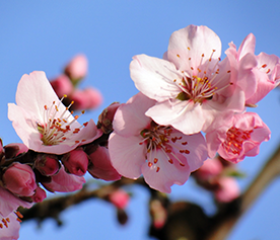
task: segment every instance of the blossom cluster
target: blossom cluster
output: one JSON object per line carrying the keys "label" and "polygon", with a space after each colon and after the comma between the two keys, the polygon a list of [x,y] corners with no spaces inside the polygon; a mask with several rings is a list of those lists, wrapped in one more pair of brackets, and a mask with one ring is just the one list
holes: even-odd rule
{"label": "blossom cluster", "polygon": [[[170,194],[173,184],[182,185],[187,181],[192,172],[197,171],[194,175],[199,184],[212,189],[217,200],[224,202],[230,201],[239,195],[239,190],[232,178],[227,178],[222,174],[226,168],[216,157],[232,164],[240,162],[247,156],[254,156],[258,154],[260,144],[270,139],[270,130],[256,113],[247,111],[247,107],[253,107],[280,83],[280,60],[277,56],[264,53],[255,56],[255,36],[249,33],[238,48],[231,42],[225,53],[225,58],[221,60],[221,40],[209,27],[190,25],[173,33],[170,38],[168,48],[161,59],[142,54],[133,57],[130,67],[131,78],[139,92],[123,104],[115,102],[109,106],[100,114],[97,125],[91,120],[82,124],[77,121],[80,115],[73,116],[72,110],[91,109],[97,107],[102,101],[101,95],[95,90],[78,90],[77,86],[87,73],[87,61],[83,55],[78,55],[66,66],[62,75],[49,82],[44,72],[38,71],[23,75],[19,82],[16,94],[16,104],[8,103],[8,117],[12,122],[13,127],[23,143],[3,145],[1,140],[0,159],[0,239],[17,239],[21,214],[16,210],[20,206],[30,208],[34,202],[41,202],[46,196],[45,190],[52,192],[69,192],[81,189],[85,180],[83,176],[88,171],[93,177],[110,181],[119,180],[121,176],[136,179],[142,175],[149,187]],[[108,199],[120,209],[125,207],[129,198],[125,193],[117,192]],[[236,191],[227,192],[228,186]]]}

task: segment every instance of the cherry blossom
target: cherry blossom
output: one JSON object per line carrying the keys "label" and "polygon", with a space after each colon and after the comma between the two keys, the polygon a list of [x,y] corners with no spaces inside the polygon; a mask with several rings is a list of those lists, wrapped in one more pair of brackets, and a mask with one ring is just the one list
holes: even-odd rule
{"label": "cherry blossom", "polygon": [[90,142],[99,137],[102,133],[97,130],[95,123],[91,120],[88,122],[81,125],[77,122],[78,116],[73,117],[72,115],[68,110],[69,106],[65,107],[58,98],[46,77],[44,72],[36,71],[28,75],[24,74],[19,82],[16,94],[16,101],[17,105],[10,103],[8,105],[8,117],[13,122],[13,126],[18,135],[26,146],[30,149],[39,152],[62,154],[71,151],[81,144],[85,144]]}
{"label": "cherry blossom", "polygon": [[191,172],[199,168],[207,157],[207,154],[205,141],[201,133],[190,135],[185,135],[172,127],[168,126],[162,126],[157,124],[150,118],[144,115],[146,111],[155,104],[155,101],[146,97],[140,92],[129,100],[126,104],[122,104],[117,111],[113,123],[114,132],[110,135],[109,142],[109,152],[113,165],[120,174],[126,177],[137,179],[142,173],[145,180],[150,187],[163,192],[171,192],[171,185],[176,184],[181,185],[185,183]]}
{"label": "cherry blossom", "polygon": [[270,140],[270,131],[266,124],[262,121],[258,114],[251,112],[247,112],[242,114],[235,114],[231,119],[227,118],[223,119],[217,119],[216,123],[219,124],[213,127],[213,131],[209,131],[206,135],[206,139],[208,148],[208,152],[210,157],[214,157],[217,151],[221,157],[231,162],[236,163],[242,160],[247,156],[256,156],[259,152],[259,147],[262,142]]}
{"label": "cherry blossom", "polygon": [[147,111],[146,115],[150,116],[154,121],[161,125],[170,125],[186,134],[191,134],[206,130],[216,116],[225,111],[243,111],[245,99],[243,90],[235,84],[235,79],[231,77],[229,62],[227,58],[220,62],[221,44],[219,37],[211,30],[205,26],[197,26],[191,25],[174,32],[171,36],[169,43],[168,50],[164,55],[164,59],[160,59],[144,55],[136,55],[130,65],[131,77],[138,89],[144,94],[150,98],[154,99],[158,102]]}

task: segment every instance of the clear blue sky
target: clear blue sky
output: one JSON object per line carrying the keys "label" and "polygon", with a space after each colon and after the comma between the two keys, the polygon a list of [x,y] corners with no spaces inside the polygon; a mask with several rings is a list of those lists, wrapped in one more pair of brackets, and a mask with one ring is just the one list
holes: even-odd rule
{"label": "clear blue sky", "polygon": [[[104,104],[98,109],[85,115],[81,121],[92,118],[96,121],[99,113],[113,101],[125,102],[137,92],[129,73],[129,64],[133,55],[145,53],[160,58],[166,50],[171,33],[190,24],[207,25],[220,36],[223,46],[223,53],[231,40],[237,45],[251,32],[257,37],[256,55],[262,51],[280,56],[280,49],[279,45],[280,3],[272,0],[225,1],[159,0],[131,0],[35,1],[25,1],[0,1],[0,74],[1,78],[0,97],[1,124],[0,135],[5,144],[20,141],[7,118],[7,102],[14,102],[17,83],[22,75],[37,70],[44,70],[49,78],[57,76],[69,59],[78,53],[85,53],[89,60],[89,74],[83,86],[93,86],[101,90],[105,99]],[[115,210],[108,204],[97,200],[89,201],[65,212],[62,216],[66,226],[58,229],[53,221],[46,221],[40,230],[36,230],[36,225],[33,221],[23,225],[20,234],[22,240],[69,239],[67,240],[86,239],[111,240],[109,239],[138,240],[149,239],[146,235],[149,223],[147,206],[148,194],[138,187],[130,190],[135,193],[128,208],[130,219],[126,226],[120,227],[115,219]],[[280,193],[279,192],[280,183],[277,179],[264,193],[241,220],[228,239],[255,239],[270,240],[279,238]],[[248,158],[238,166],[246,172],[248,177],[239,183],[243,190],[261,167],[266,157],[270,156],[280,139],[279,121],[280,111],[280,91],[275,90],[260,103],[256,111],[270,128],[272,132],[272,140],[261,145],[261,154],[255,158]],[[190,181],[182,187],[173,187],[172,200],[186,198],[205,204],[205,211],[211,212],[213,208],[208,196],[202,191],[195,190],[194,182]]]}

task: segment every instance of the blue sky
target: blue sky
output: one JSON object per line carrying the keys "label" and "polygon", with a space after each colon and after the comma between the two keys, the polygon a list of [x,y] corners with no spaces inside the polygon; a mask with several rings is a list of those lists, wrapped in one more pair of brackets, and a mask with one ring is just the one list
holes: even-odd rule
{"label": "blue sky", "polygon": [[[279,37],[280,18],[279,11],[280,5],[277,1],[241,0],[232,1],[152,0],[92,0],[72,1],[68,0],[48,1],[27,1],[1,1],[0,30],[0,72],[1,80],[0,97],[1,122],[0,135],[5,144],[20,141],[7,118],[7,102],[14,102],[17,83],[22,75],[37,70],[45,71],[49,79],[57,76],[71,57],[79,53],[85,53],[89,60],[89,75],[81,87],[93,86],[99,89],[104,97],[104,104],[96,111],[85,114],[80,122],[92,118],[96,121],[99,114],[106,106],[115,101],[125,102],[133,95],[138,92],[130,78],[129,66],[132,56],[143,53],[160,58],[166,50],[171,33],[190,24],[206,25],[218,34],[223,44],[223,52],[227,49],[228,43],[232,41],[237,45],[251,32],[257,37],[256,53],[263,52],[280,56]],[[62,218],[65,222],[65,226],[58,229],[53,221],[46,221],[38,231],[35,222],[24,224],[20,232],[21,240],[44,239],[93,239],[104,240],[111,239],[138,240],[149,239],[146,235],[149,223],[147,206],[148,196],[144,189],[137,187],[129,189],[135,193],[128,208],[130,219],[126,226],[119,226],[115,217],[115,210],[108,204],[97,200],[89,201],[62,214]],[[280,208],[279,180],[276,180],[262,195],[236,226],[228,239],[277,239],[279,234],[278,226],[270,223],[279,222]],[[278,123],[280,108],[280,90],[275,90],[264,99],[255,110],[272,131],[271,141],[262,144],[260,155],[254,158],[248,158],[238,166],[247,173],[247,178],[238,182],[243,190],[261,168],[266,158],[272,154],[280,139],[280,132]],[[183,186],[175,186],[170,197],[175,200],[187,198],[204,205],[205,210],[211,212],[213,207],[208,195],[196,188],[194,182],[190,181]]]}

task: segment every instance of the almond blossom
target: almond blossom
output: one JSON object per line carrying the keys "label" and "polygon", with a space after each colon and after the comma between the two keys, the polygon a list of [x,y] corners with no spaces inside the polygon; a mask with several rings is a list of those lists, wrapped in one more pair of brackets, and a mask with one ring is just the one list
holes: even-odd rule
{"label": "almond blossom", "polygon": [[245,99],[243,90],[235,84],[235,80],[231,75],[231,68],[227,58],[220,62],[221,48],[221,43],[219,37],[211,30],[205,26],[198,26],[190,25],[185,28],[174,32],[171,36],[169,43],[168,50],[165,54],[163,59],[154,58],[143,54],[135,56],[130,65],[131,77],[138,89],[147,96],[157,101],[157,103],[147,111],[146,115],[150,117],[156,122],[161,125],[170,125],[186,134],[191,134],[206,130],[218,114],[228,111],[243,111]]}
{"label": "almond blossom", "polygon": [[68,110],[69,106],[66,108],[58,98],[51,86],[44,72],[34,71],[30,75],[24,74],[19,82],[16,94],[16,101],[17,105],[10,103],[8,105],[8,118],[13,122],[13,126],[18,135],[26,146],[30,149],[39,152],[61,154],[68,152],[74,149],[79,145],[88,143],[99,137],[102,133],[96,127],[95,123],[91,120],[87,123],[81,125],[77,122],[78,116],[73,116]]}
{"label": "almond blossom", "polygon": [[163,192],[171,192],[171,185],[176,184],[181,185],[185,183],[191,172],[199,168],[207,157],[207,154],[205,141],[201,133],[190,135],[185,135],[172,127],[168,126],[162,126],[157,124],[150,118],[144,115],[146,111],[155,104],[155,101],[146,97],[140,92],[129,100],[126,104],[122,104],[118,109],[115,115],[113,123],[114,132],[110,135],[109,142],[109,151],[113,166],[122,175],[129,178],[138,178],[142,173],[145,180],[150,187]]}
{"label": "almond blossom", "polygon": [[264,141],[269,141],[271,132],[267,126],[256,113],[250,112],[240,114],[236,114],[231,117],[227,116],[227,118],[221,119],[216,119],[214,126],[212,124],[212,131],[207,132],[206,137],[209,157],[213,158],[215,155],[217,151],[220,156],[226,160],[236,163],[242,160],[247,156],[256,156],[259,152],[259,148],[260,144]]}

